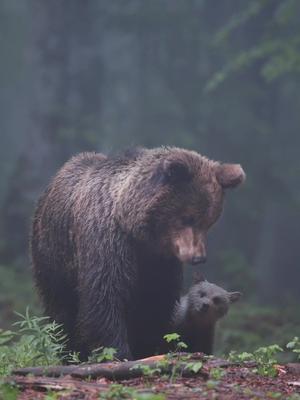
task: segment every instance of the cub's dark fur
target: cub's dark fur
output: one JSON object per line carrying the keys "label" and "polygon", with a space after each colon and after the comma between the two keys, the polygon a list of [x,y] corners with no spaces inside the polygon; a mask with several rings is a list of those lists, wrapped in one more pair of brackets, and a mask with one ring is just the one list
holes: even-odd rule
{"label": "cub's dark fur", "polygon": [[214,335],[216,322],[228,312],[230,304],[238,300],[241,296],[241,292],[228,292],[220,287],[205,280],[200,280],[191,287],[187,294],[180,299],[175,308],[173,320],[173,329],[181,335],[181,340],[188,345],[188,351],[193,352],[203,352],[207,354],[212,354],[213,350]]}

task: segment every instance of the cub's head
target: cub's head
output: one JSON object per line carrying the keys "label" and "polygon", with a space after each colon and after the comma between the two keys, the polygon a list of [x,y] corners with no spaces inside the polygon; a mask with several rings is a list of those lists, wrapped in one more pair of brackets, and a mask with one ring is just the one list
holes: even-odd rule
{"label": "cub's head", "polygon": [[188,312],[194,320],[204,323],[206,322],[213,323],[225,315],[228,311],[230,304],[239,300],[241,296],[241,292],[229,292],[218,286],[203,279],[194,284],[190,289],[187,295],[188,299]]}
{"label": "cub's head", "polygon": [[244,181],[245,174],[241,166],[236,164],[223,164],[208,159],[195,152],[177,148],[160,148],[151,150],[144,150],[127,168],[123,173],[121,188],[118,193],[117,212],[123,228],[131,233],[134,238],[143,242],[152,247],[153,250],[163,254],[168,257],[174,256],[184,263],[196,264],[205,262],[207,256],[206,249],[206,240],[207,232],[217,220],[222,212],[224,196],[227,189],[236,187]]}

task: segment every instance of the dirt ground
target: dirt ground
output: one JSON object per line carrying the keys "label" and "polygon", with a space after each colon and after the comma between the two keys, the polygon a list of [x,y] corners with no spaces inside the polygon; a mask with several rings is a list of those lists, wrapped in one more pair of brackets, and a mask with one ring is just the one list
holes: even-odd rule
{"label": "dirt ground", "polygon": [[[12,375],[9,379],[19,390],[18,399],[25,400],[30,399],[70,399],[74,400],[113,399],[161,400],[166,399],[176,400],[181,399],[221,399],[227,400],[258,399],[271,399],[300,400],[300,364],[276,365],[277,376],[273,378],[269,377],[262,377],[253,371],[253,366],[247,364],[241,365],[219,364],[206,362],[200,372],[191,377],[183,377],[178,374],[172,381],[170,376],[142,376],[134,378],[119,380],[115,382],[103,377],[83,379],[74,377],[74,374],[57,377],[25,375],[26,376]],[[157,394],[162,396],[151,396]]]}

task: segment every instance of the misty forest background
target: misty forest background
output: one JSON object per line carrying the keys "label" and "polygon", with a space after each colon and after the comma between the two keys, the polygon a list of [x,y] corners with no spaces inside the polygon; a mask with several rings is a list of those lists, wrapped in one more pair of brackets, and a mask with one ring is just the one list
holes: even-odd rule
{"label": "misty forest background", "polygon": [[[233,349],[250,350],[262,344],[278,343],[282,345],[300,332],[299,302],[300,298],[299,237],[300,193],[300,7],[299,0],[113,0],[26,0],[1,0],[0,5],[0,303],[0,328],[9,328],[15,319],[14,310],[22,312],[28,304],[35,313],[41,312],[32,282],[28,254],[28,232],[35,202],[53,174],[70,156],[81,151],[94,150],[108,153],[136,145],[148,146],[171,145],[194,149],[216,160],[241,163],[247,174],[246,184],[234,192],[228,193],[223,216],[209,235],[209,259],[203,270],[208,279],[229,289],[242,291],[244,296],[219,326],[216,351],[220,353]],[[187,284],[191,278],[192,267],[186,266]]]}

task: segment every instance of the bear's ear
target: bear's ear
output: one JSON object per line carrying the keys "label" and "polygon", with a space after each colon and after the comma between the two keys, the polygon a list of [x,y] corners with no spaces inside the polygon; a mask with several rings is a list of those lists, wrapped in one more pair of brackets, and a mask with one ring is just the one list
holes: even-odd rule
{"label": "bear's ear", "polygon": [[196,284],[206,281],[205,277],[204,276],[201,272],[197,271],[195,273],[194,271],[193,278],[193,283]]}
{"label": "bear's ear", "polygon": [[233,188],[239,185],[245,181],[246,176],[241,165],[237,164],[220,164],[217,168],[216,172],[216,176],[217,180],[222,187],[226,189],[227,188]]}
{"label": "bear's ear", "polygon": [[187,182],[191,180],[192,179],[192,175],[189,169],[187,164],[180,160],[164,160],[163,163],[162,171],[163,175],[163,181],[166,183],[174,184],[182,182]]}
{"label": "bear's ear", "polygon": [[242,293],[240,292],[231,292],[229,293],[229,297],[230,303],[232,303],[238,301],[242,295]]}

